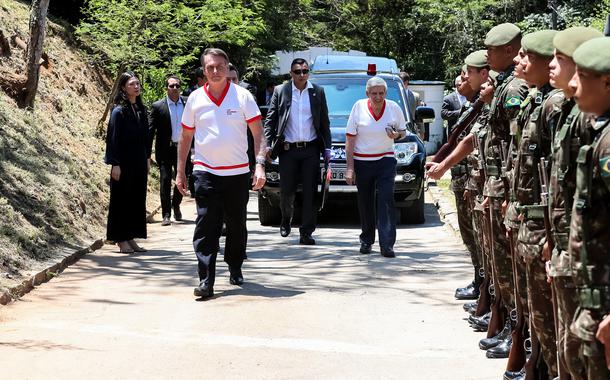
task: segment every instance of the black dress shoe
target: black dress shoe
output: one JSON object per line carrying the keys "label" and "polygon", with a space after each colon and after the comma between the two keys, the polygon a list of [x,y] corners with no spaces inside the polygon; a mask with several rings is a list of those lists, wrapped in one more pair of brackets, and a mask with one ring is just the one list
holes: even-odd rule
{"label": "black dress shoe", "polygon": [[383,257],[387,257],[390,258],[395,257],[395,253],[393,249],[391,248],[381,248],[381,250],[380,252]]}
{"label": "black dress shoe", "polygon": [[466,288],[460,288],[456,289],[455,294],[455,298],[459,300],[474,300],[478,299],[480,292],[479,288],[475,286],[474,282],[465,287]]}
{"label": "black dress shoe", "polygon": [[468,320],[472,327],[476,329],[478,331],[487,331],[490,319],[491,319],[491,312],[490,312],[478,317],[471,315],[468,319]]}
{"label": "black dress shoe", "polygon": [[182,214],[179,206],[174,206],[173,209],[174,215],[174,219],[177,221],[182,221]]}
{"label": "black dress shoe", "polygon": [[478,307],[479,306],[475,305],[474,306],[470,308],[467,312],[471,315],[475,315],[476,311],[477,312]]}
{"label": "black dress shoe", "polygon": [[288,237],[291,231],[291,227],[290,224],[281,224],[280,227],[280,235],[283,237]]}
{"label": "black dress shoe", "polygon": [[230,279],[229,277],[230,284],[235,285],[241,286],[242,285],[244,281],[242,273],[241,268],[231,268],[230,266]]}
{"label": "black dress shoe", "polygon": [[512,334],[510,334],[496,346],[489,349],[486,353],[486,358],[508,358],[511,349],[512,343]]}
{"label": "black dress shoe", "polygon": [[370,244],[365,243],[361,243],[360,250],[358,251],[362,254],[370,254],[372,251],[372,245]]}
{"label": "black dress shoe", "polygon": [[477,307],[478,303],[476,302],[468,302],[463,305],[463,310],[468,312],[472,307]]}
{"label": "black dress shoe", "polygon": [[479,342],[479,348],[483,350],[487,350],[498,345],[507,338],[506,337],[512,333],[512,327],[510,322],[511,321],[507,319],[503,329],[495,336],[488,338],[481,339]]}
{"label": "black dress shoe", "polygon": [[505,380],[524,380],[525,378],[525,368],[518,371],[505,371],[503,378]]}
{"label": "black dress shoe", "polygon": [[212,287],[210,287],[203,282],[205,281],[201,281],[198,287],[194,288],[194,295],[197,297],[205,298],[209,298],[213,297],[214,292]]}
{"label": "black dress shoe", "polygon": [[306,245],[315,245],[316,243],[314,237],[313,239],[311,235],[301,235],[300,237],[299,244]]}

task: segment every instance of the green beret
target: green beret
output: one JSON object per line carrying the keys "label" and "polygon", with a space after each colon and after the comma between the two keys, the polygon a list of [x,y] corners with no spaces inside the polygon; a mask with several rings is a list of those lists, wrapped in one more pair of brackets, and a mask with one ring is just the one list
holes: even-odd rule
{"label": "green beret", "polygon": [[589,40],[581,44],[573,53],[573,59],[578,67],[601,74],[610,74],[610,37],[602,37]]}
{"label": "green beret", "polygon": [[553,39],[558,32],[554,30],[542,30],[536,32],[530,33],[524,36],[521,42],[523,50],[527,53],[531,53],[545,57],[552,57],[554,53]]}
{"label": "green beret", "polygon": [[487,51],[485,50],[479,50],[472,53],[467,56],[464,62],[468,66],[479,68],[487,67],[488,66],[487,57]]}
{"label": "green beret", "polygon": [[566,29],[557,33],[553,40],[553,45],[557,51],[570,57],[572,57],[574,52],[582,43],[591,39],[604,36],[601,32],[591,27],[586,27],[579,26]]}
{"label": "green beret", "polygon": [[502,46],[508,44],[521,34],[521,31],[519,27],[511,23],[503,23],[492,28],[487,34],[484,43],[485,46],[489,47]]}

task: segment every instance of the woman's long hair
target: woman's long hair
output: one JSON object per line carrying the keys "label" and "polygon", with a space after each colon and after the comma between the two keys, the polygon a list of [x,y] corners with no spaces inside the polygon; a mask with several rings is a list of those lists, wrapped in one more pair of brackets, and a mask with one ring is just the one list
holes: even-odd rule
{"label": "woman's long hair", "polygon": [[[122,106],[126,110],[132,110],[131,104],[127,95],[123,89],[127,82],[132,78],[138,78],[134,73],[130,71],[126,71],[120,75],[119,80],[117,92],[114,99],[114,106]],[[138,118],[146,114],[145,107],[143,103],[140,94],[136,98],[136,103],[135,103],[137,111],[140,115]]]}

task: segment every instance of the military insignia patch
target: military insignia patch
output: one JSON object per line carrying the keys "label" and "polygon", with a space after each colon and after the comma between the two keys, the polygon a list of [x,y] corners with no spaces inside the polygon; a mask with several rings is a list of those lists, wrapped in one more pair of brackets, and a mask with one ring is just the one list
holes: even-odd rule
{"label": "military insignia patch", "polygon": [[610,177],[610,156],[607,156],[599,160],[600,164],[601,171],[601,175],[604,177]]}
{"label": "military insignia patch", "polygon": [[522,101],[521,100],[518,96],[514,96],[509,98],[508,98],[505,103],[505,108],[518,107],[520,106]]}

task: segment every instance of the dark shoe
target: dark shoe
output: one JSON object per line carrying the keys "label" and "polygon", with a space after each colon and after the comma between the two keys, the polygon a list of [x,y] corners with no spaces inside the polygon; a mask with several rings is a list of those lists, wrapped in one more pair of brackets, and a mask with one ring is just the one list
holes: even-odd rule
{"label": "dark shoe", "polygon": [[204,281],[201,281],[198,287],[194,288],[194,294],[196,297],[200,297],[205,299],[213,297],[213,288],[205,284]]}
{"label": "dark shoe", "polygon": [[299,244],[306,245],[315,245],[315,239],[310,235],[301,235],[300,237]]}
{"label": "dark shoe", "polygon": [[459,300],[474,300],[478,299],[480,292],[479,288],[477,286],[476,287],[474,282],[473,282],[468,285],[468,286],[464,288],[460,288],[456,289],[455,294],[455,298]]}
{"label": "dark shoe", "polygon": [[489,325],[489,322],[491,318],[491,312],[489,312],[479,317],[474,316],[470,316],[468,319],[469,323],[471,324],[473,328],[477,328],[477,330],[482,331],[486,331]]}
{"label": "dark shoe", "polygon": [[512,334],[510,334],[496,346],[487,350],[486,355],[487,358],[508,358],[511,349],[512,343]]}
{"label": "dark shoe", "polygon": [[505,371],[503,378],[505,380],[524,380],[525,378],[525,369],[523,369],[519,371]]}
{"label": "dark shoe", "polygon": [[487,350],[493,347],[497,346],[506,339],[506,337],[512,333],[512,328],[511,323],[508,318],[503,329],[495,336],[488,338],[481,339],[479,342],[479,348],[483,350]]}
{"label": "dark shoe", "polygon": [[230,284],[240,286],[242,285],[244,281],[242,273],[241,268],[233,268],[229,267],[230,273],[230,279],[229,277]]}
{"label": "dark shoe", "polygon": [[174,215],[174,219],[177,221],[182,221],[182,214],[179,206],[174,206],[173,209]]}
{"label": "dark shoe", "polygon": [[359,250],[361,254],[370,254],[372,251],[372,245],[370,244],[365,243],[361,243],[360,250]]}
{"label": "dark shoe", "polygon": [[280,227],[280,235],[283,237],[288,237],[291,231],[291,227],[289,223],[285,223],[287,224],[281,224]]}
{"label": "dark shoe", "polygon": [[476,305],[472,307],[468,310],[466,311],[471,315],[475,315],[477,311],[478,307],[478,305]]}
{"label": "dark shoe", "polygon": [[475,307],[476,308],[478,304],[477,302],[468,302],[463,305],[463,307],[464,311],[468,312],[471,308]]}
{"label": "dark shoe", "polygon": [[395,257],[395,253],[393,249],[391,248],[381,248],[381,252],[380,252],[383,257],[387,257],[390,258]]}
{"label": "dark shoe", "polygon": [[168,216],[164,216],[162,221],[161,224],[163,226],[167,226],[171,225],[170,217]]}

